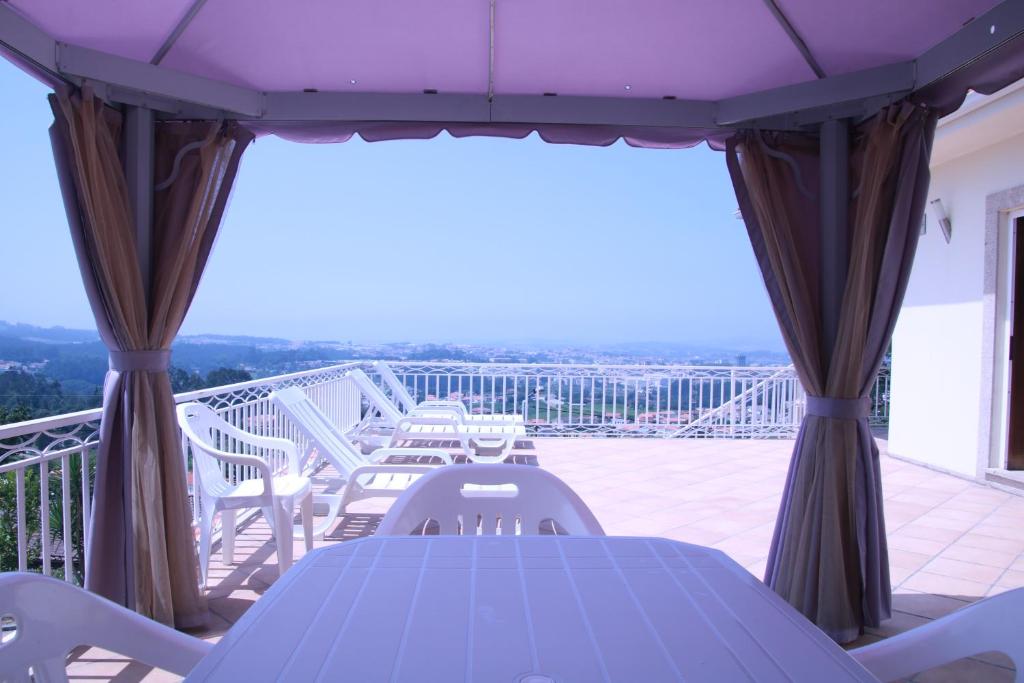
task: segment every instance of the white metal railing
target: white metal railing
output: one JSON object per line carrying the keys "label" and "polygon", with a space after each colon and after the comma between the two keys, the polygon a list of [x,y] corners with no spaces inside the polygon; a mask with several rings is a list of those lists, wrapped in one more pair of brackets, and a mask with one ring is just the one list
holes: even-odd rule
{"label": "white metal railing", "polygon": [[[742,381],[738,392],[734,390],[731,399],[694,417],[691,421],[672,434],[673,437],[710,438],[747,438],[792,437],[804,416],[805,394],[792,365],[778,369],[768,376],[750,382]],[[735,380],[729,380],[734,387]]]}
{"label": "white metal railing", "polygon": [[880,369],[875,379],[871,393],[872,403],[871,412],[869,416],[869,424],[875,427],[888,427],[891,389],[891,367],[887,362]]}
{"label": "white metal railing", "polygon": [[[745,367],[664,365],[539,364],[388,361],[389,365],[417,400],[433,398],[462,400],[471,412],[507,414],[518,412],[524,415],[529,433],[539,436],[559,436],[753,438],[793,438],[804,414],[805,393],[792,366]],[[889,369],[886,365],[876,378],[870,422],[874,425],[888,424]]]}
{"label": "white metal railing", "polygon": [[[804,394],[791,367],[438,363],[390,361],[391,367],[418,400],[434,397],[463,400],[471,412],[525,414],[529,433],[538,436],[640,436],[726,438],[784,438],[794,436],[803,413]],[[35,570],[77,581],[83,571],[101,413],[98,409],[0,426],[0,570]],[[308,445],[292,424],[281,417],[268,396],[275,388],[300,385],[338,426],[344,430],[359,423],[364,408],[358,390],[344,375],[355,366],[373,371],[368,363],[354,362],[176,395],[177,402],[200,401],[213,406],[230,424],[255,434],[290,438],[306,454]],[[888,419],[889,372],[884,367],[875,384],[871,424],[884,426]],[[238,482],[258,475],[247,468],[229,466],[225,474]],[[188,451],[184,452],[186,471],[192,473]]]}
{"label": "white metal railing", "polygon": [[[0,426],[0,571],[33,570],[49,575],[58,575],[69,581],[80,581],[84,567],[84,551],[87,541],[101,410],[98,409]],[[276,388],[301,385],[335,423],[345,428],[358,424],[362,412],[360,392],[343,375],[359,363],[352,363],[175,395],[177,402],[200,401],[211,405],[227,422],[253,433],[293,439],[305,453],[308,445],[292,424],[281,418],[268,396]],[[238,482],[258,475],[248,468],[229,467],[225,474]],[[191,494],[191,457],[186,451],[185,456]],[[195,504],[194,515],[200,514]]]}

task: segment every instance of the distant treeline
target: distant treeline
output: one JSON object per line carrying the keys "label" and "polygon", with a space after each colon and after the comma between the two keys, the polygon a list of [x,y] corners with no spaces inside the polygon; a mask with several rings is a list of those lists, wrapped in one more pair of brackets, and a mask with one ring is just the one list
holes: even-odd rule
{"label": "distant treeline", "polygon": [[[206,343],[179,343],[172,346],[172,363],[176,366],[204,376],[215,369],[241,367],[255,369],[254,374],[258,376],[308,369],[313,362],[327,364],[341,359],[342,354],[335,349],[320,347],[270,349],[230,344]],[[75,381],[101,387],[108,365],[108,351],[101,342],[56,343],[6,337],[0,335],[0,360],[40,366],[38,372],[60,382]]]}
{"label": "distant treeline", "polygon": [[[73,381],[61,382],[41,374],[18,370],[0,371],[0,425],[96,408],[102,404],[102,377],[100,385],[86,385],[91,388],[85,394],[70,390],[69,386],[81,387],[81,383]],[[173,392],[180,393],[253,380],[252,375],[247,370],[221,367],[210,371],[205,376],[172,366],[170,373]]]}
{"label": "distant treeline", "polygon": [[69,393],[60,382],[38,374],[17,370],[10,370],[0,373],[0,424],[5,424],[98,407],[102,401],[101,387],[93,387],[91,392],[83,394]]}
{"label": "distant treeline", "polygon": [[212,370],[204,377],[198,373],[185,370],[172,366],[169,371],[173,393],[179,393],[188,392],[208,388],[229,385],[253,380],[253,376],[248,371],[241,369],[235,369],[223,367]]}

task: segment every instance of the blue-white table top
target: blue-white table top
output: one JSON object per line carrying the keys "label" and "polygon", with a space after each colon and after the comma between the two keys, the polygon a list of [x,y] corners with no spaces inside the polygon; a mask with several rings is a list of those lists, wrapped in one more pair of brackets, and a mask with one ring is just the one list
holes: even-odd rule
{"label": "blue-white table top", "polygon": [[469,681],[531,683],[701,681],[875,681],[869,673],[767,587],[720,551],[658,538],[542,536],[397,536],[369,537],[313,551],[285,575],[243,616],[187,680],[201,681]]}

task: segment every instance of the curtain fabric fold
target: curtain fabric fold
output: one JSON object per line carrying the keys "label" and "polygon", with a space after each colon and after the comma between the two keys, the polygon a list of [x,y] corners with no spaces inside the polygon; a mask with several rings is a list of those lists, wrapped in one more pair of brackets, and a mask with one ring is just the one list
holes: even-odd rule
{"label": "curtain fabric fold", "polygon": [[928,164],[936,117],[932,111],[906,103],[892,105],[854,131],[850,157],[849,266],[839,316],[839,330],[829,365],[821,347],[820,234],[832,226],[821,226],[818,202],[818,140],[807,136],[745,132],[730,141],[726,158],[751,241],[788,350],[809,397],[807,414],[798,432],[766,570],[765,582],[838,642],[851,642],[863,629],[891,616],[891,596],[878,453],[863,407],[888,346],[906,288],[919,234],[929,180]]}
{"label": "curtain fabric fold", "polygon": [[[242,153],[252,136],[248,132],[216,122],[156,124],[154,170],[157,180],[172,179],[167,187],[155,193],[151,257],[151,282],[147,293],[137,256],[135,228],[120,151],[122,117],[85,91],[79,93],[59,92],[49,98],[56,119],[50,134],[79,267],[101,337],[111,353],[111,368],[105,380],[103,410],[86,569],[86,587],[165,624],[188,628],[205,622],[206,606],[198,588],[198,566],[173,397],[168,374],[169,348],[190,305],[214,241]],[[178,152],[191,143],[203,143],[179,158]]]}

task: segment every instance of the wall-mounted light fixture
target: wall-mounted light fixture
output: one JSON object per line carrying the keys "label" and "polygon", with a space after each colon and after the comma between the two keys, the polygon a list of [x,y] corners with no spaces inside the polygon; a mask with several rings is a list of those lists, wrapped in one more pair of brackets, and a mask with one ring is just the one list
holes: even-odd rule
{"label": "wall-mounted light fixture", "polygon": [[930,211],[932,216],[941,229],[946,242],[949,243],[951,239],[951,233],[952,229],[951,222],[945,209],[940,199],[937,198],[929,202]]}

